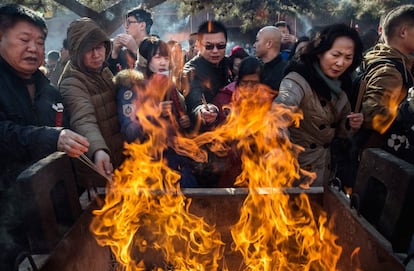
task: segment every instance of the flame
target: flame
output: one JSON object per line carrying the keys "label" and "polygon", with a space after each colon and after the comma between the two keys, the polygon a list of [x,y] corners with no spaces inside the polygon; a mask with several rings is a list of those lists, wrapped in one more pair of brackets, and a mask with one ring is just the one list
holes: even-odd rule
{"label": "flame", "polygon": [[359,267],[361,266],[360,261],[358,255],[360,251],[360,247],[356,247],[351,254],[351,263],[353,263],[353,266],[356,266],[356,271],[361,271],[363,270]]}
{"label": "flame", "polygon": [[[171,129],[171,123],[159,117],[160,111],[158,104],[168,87],[164,80],[160,80],[161,76],[148,83],[147,88],[140,93],[137,116],[148,135],[148,140],[140,144],[135,143],[126,145],[126,153],[129,157],[115,174],[113,182],[109,188],[105,200],[105,204],[101,209],[94,212],[95,216],[91,224],[91,229],[100,245],[110,247],[118,262],[124,266],[126,270],[147,270],[139,260],[144,253],[156,253],[162,255],[166,263],[175,267],[175,270],[216,270],[218,265],[217,261],[221,258],[223,247],[220,235],[213,226],[207,224],[203,219],[187,212],[191,202],[180,192],[178,183],[179,175],[167,166],[164,155]],[[194,155],[195,159],[205,159],[205,155]]]}
{"label": "flame", "polygon": [[206,146],[219,155],[226,154],[233,144],[238,150],[242,164],[242,171],[235,181],[236,186],[248,187],[249,193],[242,206],[238,222],[231,227],[232,249],[244,258],[239,270],[336,270],[336,265],[342,250],[335,242],[337,237],[329,230],[326,214],[320,210],[316,216],[305,193],[292,197],[285,191],[299,176],[300,169],[297,160],[297,155],[303,149],[289,141],[286,128],[293,124],[298,125],[301,115],[287,106],[272,104],[273,93],[267,88],[248,89],[240,88],[232,101],[230,114],[225,122],[214,130],[192,137],[183,137],[173,129],[175,124],[158,117],[160,113],[157,105],[164,93],[160,91],[153,93],[161,85],[155,82],[155,87],[147,87],[140,100],[137,115],[149,137],[146,142],[126,145],[126,152],[129,157],[115,174],[113,182],[108,190],[103,207],[94,213],[91,229],[100,245],[110,247],[118,262],[127,270],[148,270],[140,259],[145,252],[166,263],[165,269],[178,270],[228,270],[223,256],[225,244],[221,240],[220,233],[202,218],[190,213],[191,199],[185,197],[179,187],[179,174],[168,167],[163,153],[169,146],[178,152],[189,155],[197,161],[207,161]]}
{"label": "flame", "polygon": [[382,108],[382,112],[375,115],[372,119],[372,128],[377,131],[381,134],[385,133],[389,128],[393,122],[397,115],[398,111],[399,104],[401,103],[405,96],[406,92],[402,92],[400,88],[389,92],[385,93],[381,99]]}

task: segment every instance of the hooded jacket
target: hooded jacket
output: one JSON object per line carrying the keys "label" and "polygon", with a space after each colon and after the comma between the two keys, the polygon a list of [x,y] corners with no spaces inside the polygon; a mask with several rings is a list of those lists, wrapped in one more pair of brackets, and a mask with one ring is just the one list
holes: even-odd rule
{"label": "hooded jacket", "polygon": [[95,152],[101,149],[109,153],[114,167],[119,166],[122,160],[123,141],[121,136],[117,113],[116,96],[115,88],[112,80],[113,76],[111,72],[104,63],[103,68],[99,71],[92,71],[87,69],[83,63],[83,57],[86,52],[103,42],[106,48],[106,60],[111,52],[111,46],[109,38],[106,34],[95,22],[88,18],[82,18],[72,22],[68,30],[67,35],[70,59],[64,70],[59,83],[59,87],[70,114],[70,128],[88,138],[90,145],[88,152],[88,157],[93,160]]}
{"label": "hooded jacket", "polygon": [[[395,66],[389,63],[378,65],[369,70],[365,78],[367,82],[362,104],[362,113],[364,113],[364,121],[363,128],[372,129],[382,133],[389,127],[396,117],[399,104],[404,100],[407,95],[407,89],[403,84],[403,80],[402,76],[407,76],[406,79],[413,76],[410,72],[413,66],[414,57],[409,55],[405,55],[397,50],[385,44],[379,43],[370,51],[365,55],[365,62],[366,66],[380,59],[392,59],[402,63],[406,69],[406,73],[402,75]],[[377,124],[373,126],[374,118]]]}

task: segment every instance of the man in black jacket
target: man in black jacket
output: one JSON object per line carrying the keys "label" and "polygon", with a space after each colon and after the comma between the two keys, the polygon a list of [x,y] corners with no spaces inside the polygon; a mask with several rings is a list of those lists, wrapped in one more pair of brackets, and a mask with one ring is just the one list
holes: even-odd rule
{"label": "man in black jacket", "polygon": [[185,73],[191,74],[189,93],[185,93],[187,109],[193,125],[198,117],[201,117],[203,128],[207,129],[214,124],[218,115],[218,108],[212,104],[213,99],[220,89],[230,82],[230,72],[225,54],[227,39],[227,31],[224,25],[217,21],[207,21],[200,25],[198,32],[197,42],[199,50],[199,55],[195,57],[185,64],[184,69]]}
{"label": "man in black jacket", "polygon": [[[206,21],[198,27],[197,46],[199,49],[199,54],[186,63],[184,67],[184,72],[190,79],[189,93],[183,93],[186,95],[185,99],[187,107],[187,111],[194,127],[198,129],[200,124],[200,132],[213,129],[215,126],[219,109],[212,102],[219,90],[229,83],[231,73],[225,56],[225,52],[227,41],[227,31],[225,27],[221,22],[215,21]],[[193,172],[197,179],[199,186],[204,187],[212,187],[216,185],[222,171],[217,165],[224,163],[213,153],[209,151],[209,162],[203,163],[196,165]]]}
{"label": "man in black jacket", "polygon": [[87,151],[89,143],[84,137],[75,133],[68,129],[64,129],[66,122],[62,100],[58,91],[50,85],[48,79],[38,70],[44,59],[44,46],[47,30],[45,22],[36,12],[19,5],[11,4],[0,7],[0,207],[0,270],[12,270],[16,256],[27,246],[20,216],[21,207],[17,199],[16,178],[23,170],[36,161],[56,151],[65,151],[70,157],[78,157],[83,153]]}
{"label": "man in black jacket", "polygon": [[264,83],[270,87],[277,92],[279,88],[280,83],[283,77],[283,71],[287,64],[280,54],[280,48],[282,35],[280,31],[277,27],[273,26],[266,26],[258,31],[254,45],[255,50],[255,54],[264,64]]}

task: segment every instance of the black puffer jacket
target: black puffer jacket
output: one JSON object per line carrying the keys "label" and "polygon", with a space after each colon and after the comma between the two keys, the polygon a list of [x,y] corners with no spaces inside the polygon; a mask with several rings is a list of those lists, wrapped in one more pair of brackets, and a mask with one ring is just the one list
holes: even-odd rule
{"label": "black puffer jacket", "polygon": [[62,109],[62,98],[59,92],[53,87],[49,83],[46,77],[39,70],[34,74],[31,79],[35,84],[36,90],[33,104],[30,98],[26,86],[27,81],[20,78],[6,61],[0,57],[0,190],[9,186],[10,182],[14,181],[18,174],[31,164],[57,150],[57,143],[61,129],[54,126],[67,126],[68,122],[58,107]]}

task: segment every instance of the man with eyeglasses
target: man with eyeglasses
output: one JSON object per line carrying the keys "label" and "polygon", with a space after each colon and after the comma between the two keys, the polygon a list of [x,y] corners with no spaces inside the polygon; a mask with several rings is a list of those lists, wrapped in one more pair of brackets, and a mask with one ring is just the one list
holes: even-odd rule
{"label": "man with eyeglasses", "polygon": [[[149,36],[149,35],[153,22],[151,13],[143,8],[138,7],[128,11],[124,23],[125,33],[119,34],[111,41],[113,46],[110,58],[108,60],[111,71],[115,74],[121,70],[130,68],[134,68],[137,58],[137,51],[142,40]],[[140,57],[139,61],[139,65],[146,66],[144,59]]]}
{"label": "man with eyeglasses", "polygon": [[263,82],[265,84],[272,88],[274,91],[278,92],[281,81],[283,77],[283,73],[285,66],[286,68],[287,62],[282,57],[280,53],[280,49],[282,38],[282,33],[277,27],[273,26],[265,26],[259,30],[256,36],[256,40],[254,44],[255,51],[255,55],[264,63]]}
{"label": "man with eyeglasses", "polygon": [[227,30],[221,22],[215,21],[206,21],[198,28],[197,45],[199,49],[199,54],[184,65],[184,73],[191,73],[190,86],[189,92],[186,96],[186,102],[188,113],[192,121],[193,127],[200,116],[202,122],[201,131],[210,129],[213,127],[218,115],[218,108],[212,104],[213,99],[220,89],[229,83],[230,77],[229,71],[225,54],[227,39]]}

